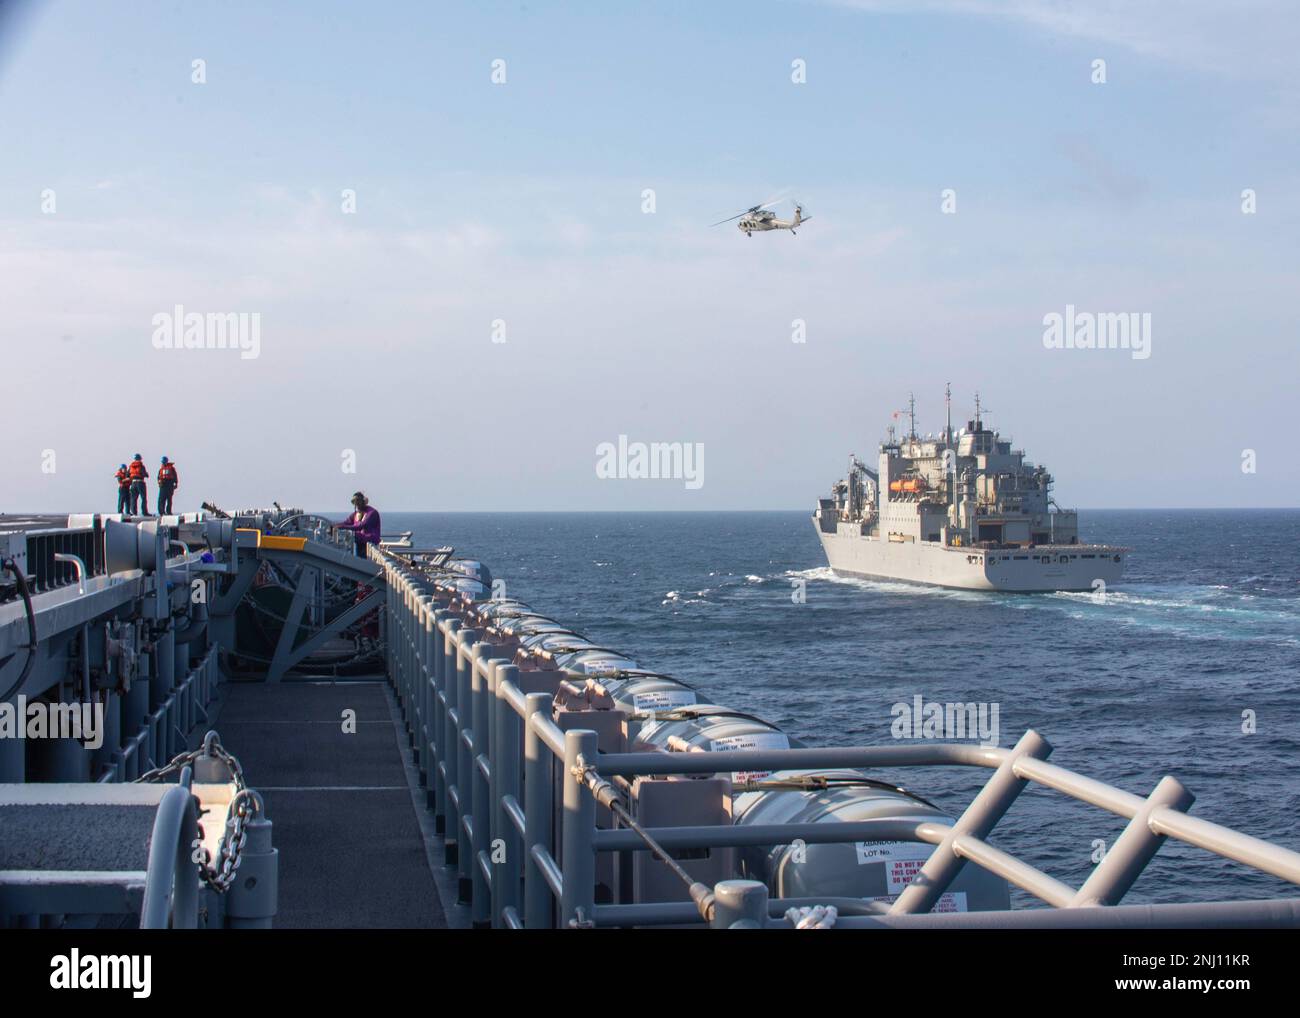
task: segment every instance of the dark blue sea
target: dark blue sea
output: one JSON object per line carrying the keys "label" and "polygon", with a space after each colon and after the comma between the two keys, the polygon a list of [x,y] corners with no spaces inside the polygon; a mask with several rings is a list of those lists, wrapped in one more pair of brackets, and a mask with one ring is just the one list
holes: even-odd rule
{"label": "dark blue sea", "polygon": [[[998,703],[1002,747],[1033,727],[1055,746],[1052,762],[1145,796],[1165,773],[1179,777],[1197,797],[1192,813],[1300,850],[1300,510],[1094,511],[1080,515],[1085,539],[1132,547],[1126,579],[1099,604],[1092,594],[998,595],[837,578],[830,574],[806,512],[674,513],[384,514],[384,532],[413,529],[418,546],[451,543],[460,555],[483,560],[515,596],[601,644],[698,686],[706,700],[761,715],[810,745],[891,744],[892,704],[914,700]],[[995,830],[992,841],[1075,887],[1089,875],[1096,839],[1112,845],[1124,821],[1047,789],[1030,786]],[[1163,848],[1125,901],[1229,900],[1295,892],[1291,885],[1172,841]],[[990,772],[962,768],[924,769],[886,775],[958,815]],[[797,580],[806,581],[806,603],[791,601]],[[1243,712],[1254,712],[1256,732],[1243,733]]]}

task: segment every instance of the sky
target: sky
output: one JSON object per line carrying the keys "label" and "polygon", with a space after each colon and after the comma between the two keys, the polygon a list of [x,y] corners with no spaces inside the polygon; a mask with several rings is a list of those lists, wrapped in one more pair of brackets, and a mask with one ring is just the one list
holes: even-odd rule
{"label": "sky", "polygon": [[[960,424],[978,391],[990,423],[1054,474],[1059,504],[1084,507],[1300,506],[1295,430],[1300,144],[1300,9],[1292,2],[965,0],[709,3],[98,3],[55,0],[0,7],[0,338],[8,413],[0,449],[0,511],[112,511],[117,465],[139,451],[153,472],[162,454],[179,464],[177,505],[343,507],[358,487],[384,510],[811,509],[855,454],[871,459],[893,415],[916,393],[919,432],[940,430],[948,381]],[[1047,348],[1044,320],[1067,311],[1150,315],[1150,351]],[[703,447],[701,482],[600,476],[597,448],[620,440]],[[182,312],[258,315],[258,350],[159,348],[159,318]],[[801,201],[812,220],[797,231],[746,236],[723,219],[771,197]]]}

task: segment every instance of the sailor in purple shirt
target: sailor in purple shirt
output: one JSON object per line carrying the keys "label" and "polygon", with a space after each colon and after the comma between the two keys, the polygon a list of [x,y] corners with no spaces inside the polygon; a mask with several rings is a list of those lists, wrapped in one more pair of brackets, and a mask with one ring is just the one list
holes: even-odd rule
{"label": "sailor in purple shirt", "polygon": [[371,506],[362,492],[355,492],[351,500],[355,511],[345,522],[335,525],[335,529],[352,531],[354,535],[356,554],[365,558],[367,545],[380,542],[381,536],[381,525],[379,512]]}

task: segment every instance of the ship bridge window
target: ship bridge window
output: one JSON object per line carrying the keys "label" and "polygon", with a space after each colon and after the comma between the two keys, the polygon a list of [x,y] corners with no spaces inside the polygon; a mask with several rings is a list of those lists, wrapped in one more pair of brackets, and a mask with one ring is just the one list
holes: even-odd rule
{"label": "ship bridge window", "polygon": [[1017,555],[1012,557],[1016,560],[1026,560],[1030,557],[1026,555]]}

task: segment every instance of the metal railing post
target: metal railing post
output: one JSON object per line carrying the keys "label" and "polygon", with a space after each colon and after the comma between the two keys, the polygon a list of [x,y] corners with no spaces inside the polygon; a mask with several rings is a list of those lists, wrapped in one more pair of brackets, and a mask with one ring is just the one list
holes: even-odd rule
{"label": "metal railing post", "polygon": [[435,832],[442,836],[446,829],[446,791],[445,768],[447,757],[447,745],[446,741],[447,720],[445,698],[447,694],[444,673],[445,652],[444,647],[444,623],[452,614],[444,609],[438,609],[432,615],[432,690],[431,694],[432,706],[430,737],[431,751],[431,774],[429,790],[429,805],[434,811]]}
{"label": "metal railing post", "polygon": [[491,701],[489,694],[489,654],[495,649],[490,643],[481,640],[472,647],[471,668],[472,710],[471,729],[471,745],[473,782],[471,813],[473,864],[471,868],[472,903],[471,916],[474,925],[487,925],[491,919],[491,890],[485,866],[490,864],[491,818],[492,812],[489,780],[484,768],[490,773],[490,739],[488,718]]}
{"label": "metal railing post", "polygon": [[526,929],[549,929],[554,927],[554,905],[549,888],[532,855],[533,846],[538,846],[550,852],[553,835],[553,817],[554,757],[532,724],[535,715],[549,720],[552,696],[541,692],[528,694],[525,701],[524,730],[525,735],[524,748],[525,833],[521,859],[524,869],[524,923]]}
{"label": "metal railing post", "polygon": [[1117,904],[1126,893],[1165,841],[1165,836],[1154,832],[1149,825],[1150,814],[1157,808],[1164,806],[1185,812],[1195,800],[1195,796],[1173,777],[1165,775],[1151,793],[1144,806],[1130,821],[1113,845],[1076,893],[1068,907]]}
{"label": "metal railing post", "polygon": [[420,720],[419,713],[420,697],[418,677],[421,669],[421,651],[423,632],[423,607],[424,593],[416,580],[412,588],[411,609],[409,617],[410,672],[407,685],[410,704],[408,723],[413,753],[418,749]]}
{"label": "metal railing post", "polygon": [[395,607],[394,613],[396,626],[394,647],[395,681],[395,691],[400,705],[403,697],[405,661],[405,575],[399,571],[397,581]]}
{"label": "metal railing post", "polygon": [[395,690],[400,701],[402,674],[404,660],[403,656],[404,608],[404,576],[399,570],[395,576],[393,617],[394,625],[394,631],[393,654]]}
{"label": "metal railing post", "polygon": [[911,883],[904,888],[890,909],[890,914],[926,913],[930,911],[965,864],[965,860],[954,851],[954,842],[964,834],[983,840],[1028,783],[1015,773],[1016,760],[1024,755],[1044,760],[1052,751],[1051,745],[1032,729],[1024,734],[933,852]]}
{"label": "metal railing post", "polygon": [[768,896],[767,886],[759,881],[735,879],[718,882],[714,888],[713,913],[709,925],[714,929],[731,929],[735,928],[762,929],[767,924]]}
{"label": "metal railing post", "polygon": [[507,908],[518,909],[522,859],[517,829],[503,806],[507,796],[518,803],[520,790],[520,745],[523,735],[519,717],[504,692],[506,685],[514,686],[518,675],[518,667],[506,661],[498,660],[494,676],[495,710],[495,724],[493,732],[492,776],[493,844],[500,838],[505,861],[494,870],[492,912],[493,927],[503,926],[502,915]]}
{"label": "metal railing post", "polygon": [[596,764],[598,735],[595,731],[578,729],[565,732],[564,772],[562,776],[563,802],[560,863],[563,879],[560,918],[560,928],[580,928],[590,925],[594,918],[595,858],[594,844],[596,804],[583,779],[584,767]]}
{"label": "metal railing post", "polygon": [[429,684],[427,671],[429,663],[429,633],[431,622],[431,606],[434,599],[427,593],[422,593],[418,600],[418,613],[416,619],[416,666],[414,674],[415,694],[415,711],[414,754],[422,785],[428,786],[429,780],[428,723],[429,711]]}
{"label": "metal railing post", "polygon": [[420,717],[419,736],[421,768],[426,777],[426,785],[433,781],[429,771],[432,709],[433,641],[433,614],[439,605],[430,591],[423,599],[420,621],[419,648],[420,667],[417,676],[417,683],[419,690]]}
{"label": "metal railing post", "polygon": [[437,690],[435,679],[435,666],[437,650],[437,628],[438,614],[437,601],[431,598],[425,617],[424,666],[420,679],[424,695],[422,758],[425,762],[425,796],[426,808],[437,813],[437,753],[436,746],[438,729]]}
{"label": "metal railing post", "polygon": [[442,772],[439,766],[442,762],[442,703],[438,696],[443,684],[438,679],[438,664],[442,662],[442,633],[437,626],[447,615],[441,608],[435,608],[430,613],[426,631],[428,635],[428,655],[429,721],[426,725],[426,748],[429,754],[429,782],[425,790],[425,804],[433,813],[435,830],[441,822],[443,797],[446,793],[442,786]]}
{"label": "metal railing post", "polygon": [[414,742],[415,722],[415,709],[413,700],[414,684],[414,675],[417,663],[416,657],[415,626],[418,609],[418,593],[413,578],[408,583],[406,590],[405,633],[405,662],[403,690],[402,696],[403,714],[409,741]]}
{"label": "metal railing post", "polygon": [[399,663],[399,639],[400,623],[398,610],[399,596],[398,588],[400,577],[397,569],[392,567],[388,579],[388,602],[387,621],[388,627],[386,653],[389,669],[390,684],[395,692],[398,687]]}
{"label": "metal railing post", "polygon": [[405,703],[404,716],[409,739],[414,743],[414,673],[416,666],[416,644],[415,639],[418,614],[418,591],[413,577],[410,582],[407,593],[406,628],[406,669],[403,698]]}
{"label": "metal railing post", "polygon": [[459,691],[455,662],[456,648],[456,634],[461,625],[461,621],[452,616],[443,624],[444,644],[444,692],[446,701],[445,722],[443,737],[443,762],[445,770],[444,829],[444,859],[447,866],[456,865],[459,842],[458,836],[460,808],[459,793],[457,789],[459,758],[459,733],[457,696]]}
{"label": "metal railing post", "polygon": [[471,901],[473,874],[475,864],[470,828],[472,823],[475,765],[472,747],[473,733],[473,660],[471,656],[472,648],[481,638],[481,631],[463,628],[458,630],[453,641],[456,651],[457,717],[457,791],[460,815],[455,834],[458,843],[457,860],[460,902],[467,904]]}
{"label": "metal railing post", "polygon": [[394,646],[393,633],[394,574],[391,565],[385,565],[385,601],[384,624],[384,642],[385,670],[391,686],[393,678],[393,650]]}

